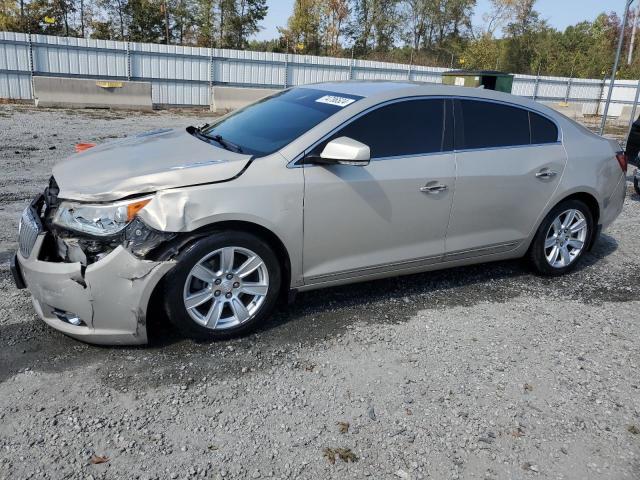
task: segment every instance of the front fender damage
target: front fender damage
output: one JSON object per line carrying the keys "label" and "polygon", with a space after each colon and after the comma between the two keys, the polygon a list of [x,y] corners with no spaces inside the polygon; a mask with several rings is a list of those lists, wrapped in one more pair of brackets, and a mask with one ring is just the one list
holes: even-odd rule
{"label": "front fender damage", "polygon": [[87,267],[84,277],[89,293],[93,316],[92,324],[95,329],[114,329],[131,332],[136,338],[143,338],[146,343],[146,315],[149,299],[154,289],[162,277],[175,265],[175,261],[157,261],[141,260],[122,247],[119,247],[101,261]]}
{"label": "front fender damage", "polygon": [[[44,234],[37,239],[32,255],[28,258],[19,256],[20,267],[32,296],[37,313],[46,323],[68,335],[90,343],[103,344],[143,344],[147,342],[147,313],[149,300],[154,290],[165,274],[175,266],[175,260],[153,261],[138,258],[121,245],[98,261],[84,268],[79,262],[71,263],[39,260]],[[82,321],[76,324],[65,321],[65,316],[76,317]]]}

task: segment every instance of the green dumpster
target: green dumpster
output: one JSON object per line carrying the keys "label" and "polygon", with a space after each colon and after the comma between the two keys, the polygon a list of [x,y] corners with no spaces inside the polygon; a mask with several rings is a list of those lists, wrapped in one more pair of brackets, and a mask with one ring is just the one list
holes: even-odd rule
{"label": "green dumpster", "polygon": [[478,71],[456,70],[455,71],[443,72],[442,79],[443,84],[461,86],[474,88],[483,87],[487,89],[499,91],[511,94],[514,76],[503,72],[493,71]]}

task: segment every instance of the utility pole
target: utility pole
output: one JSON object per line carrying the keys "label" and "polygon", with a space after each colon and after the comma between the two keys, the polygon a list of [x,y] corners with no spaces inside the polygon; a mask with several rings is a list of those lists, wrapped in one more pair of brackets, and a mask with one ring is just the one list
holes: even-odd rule
{"label": "utility pole", "polygon": [[611,100],[616,77],[618,67],[624,40],[624,35],[627,22],[627,19],[630,7],[634,0],[626,0],[624,14],[622,21],[622,27],[620,32],[617,50],[609,85],[608,93],[602,118],[600,129],[600,135],[604,134],[609,107]]}

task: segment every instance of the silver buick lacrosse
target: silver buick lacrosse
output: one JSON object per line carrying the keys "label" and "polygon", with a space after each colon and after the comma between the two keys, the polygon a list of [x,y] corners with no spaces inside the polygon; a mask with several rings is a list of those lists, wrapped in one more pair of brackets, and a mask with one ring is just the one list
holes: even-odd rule
{"label": "silver buick lacrosse", "polygon": [[626,159],[615,142],[599,137],[566,117],[538,103],[520,97],[484,90],[412,83],[380,82],[338,82],[290,88],[197,128],[152,131],[90,148],[55,165],[48,187],[25,209],[20,222],[19,249],[11,266],[17,286],[31,290],[35,311],[48,325],[78,339],[98,344],[139,344],[147,342],[148,313],[162,308],[173,325],[186,335],[198,339],[220,339],[243,334],[266,321],[280,299],[293,299],[296,292],[424,271],[525,256],[539,274],[553,276],[570,272],[621,211],[626,189]]}

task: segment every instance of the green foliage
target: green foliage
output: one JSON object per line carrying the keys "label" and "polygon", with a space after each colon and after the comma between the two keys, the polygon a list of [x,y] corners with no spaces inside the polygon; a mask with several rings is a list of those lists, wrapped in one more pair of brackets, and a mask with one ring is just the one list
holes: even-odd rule
{"label": "green foliage", "polygon": [[0,29],[5,30],[68,36],[81,36],[83,32],[92,38],[219,47],[224,48],[245,48],[253,35],[261,29],[260,24],[268,12],[267,0],[0,0]]}
{"label": "green foliage", "polygon": [[485,34],[476,39],[470,41],[466,46],[459,61],[462,67],[472,70],[498,70],[502,67],[500,62],[503,55],[504,43],[496,40]]}
{"label": "green foliage", "polygon": [[18,31],[22,29],[20,18],[20,13],[18,4],[14,1],[8,0],[0,0],[0,30],[7,31]]}
{"label": "green foliage", "polygon": [[286,27],[279,29],[289,49],[301,53],[307,53],[320,54],[320,38],[321,8],[320,3],[313,0],[295,0],[293,12],[289,18]]}
{"label": "green foliage", "polygon": [[[36,0],[23,4],[24,15],[13,20],[16,25],[21,25],[20,30],[51,35],[59,35],[74,36],[78,33],[72,22],[76,11],[76,4],[71,0]],[[18,8],[17,12],[19,16],[20,11]],[[13,7],[11,11],[17,11]]]}
{"label": "green foliage", "polygon": [[124,14],[128,20],[128,38],[130,41],[158,43],[167,39],[164,30],[165,25],[164,18],[164,0],[129,0],[124,7]]}

